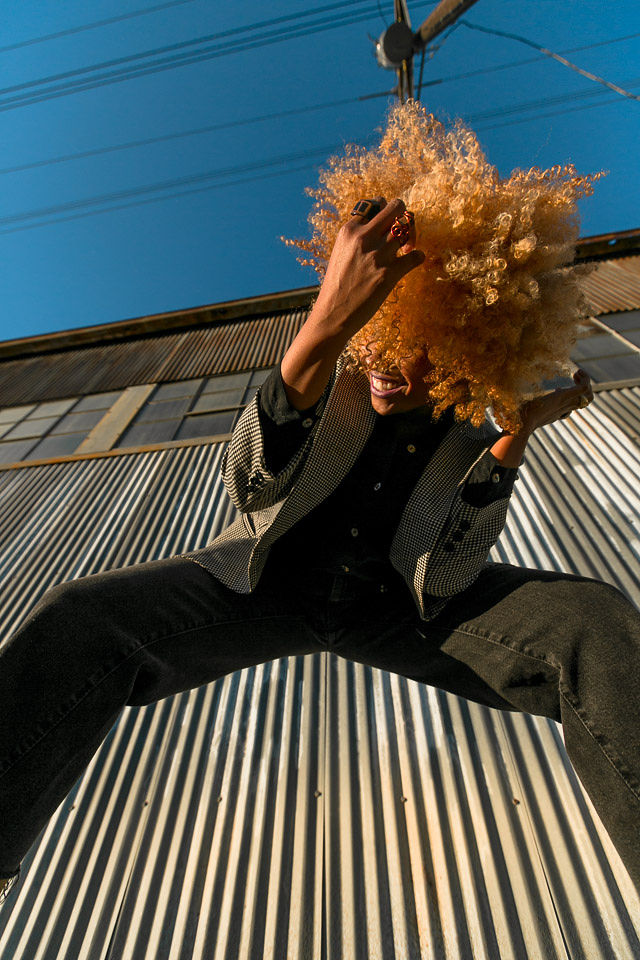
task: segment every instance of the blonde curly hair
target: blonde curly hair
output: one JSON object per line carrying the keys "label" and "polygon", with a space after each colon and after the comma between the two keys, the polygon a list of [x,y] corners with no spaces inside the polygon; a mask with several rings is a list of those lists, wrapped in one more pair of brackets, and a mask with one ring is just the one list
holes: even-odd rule
{"label": "blonde curly hair", "polygon": [[319,175],[320,187],[306,190],[316,200],[309,217],[311,240],[284,240],[306,252],[299,260],[323,277],[338,232],[357,200],[367,197],[400,197],[415,215],[416,247],[427,254],[424,263],[404,277],[372,319],[349,341],[347,352],[351,366],[365,370],[372,351],[388,365],[426,352],[432,368],[425,378],[436,418],[453,405],[456,419],[480,425],[489,406],[498,425],[511,432],[520,426],[519,407],[539,390],[543,380],[572,371],[569,352],[576,339],[578,324],[590,310],[576,280],[585,267],[572,267],[579,230],[577,199],[593,194],[593,184],[602,174],[579,176],[573,165],[515,170],[505,179],[487,160],[474,133],[459,120],[448,128],[414,101],[392,107],[379,147],[368,149],[350,144],[342,157],[333,156]]}

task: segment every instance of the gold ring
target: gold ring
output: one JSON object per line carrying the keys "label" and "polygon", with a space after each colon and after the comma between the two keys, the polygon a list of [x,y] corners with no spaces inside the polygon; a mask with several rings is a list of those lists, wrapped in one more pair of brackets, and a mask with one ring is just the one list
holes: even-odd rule
{"label": "gold ring", "polygon": [[580,398],[579,406],[580,408],[584,408],[588,406],[591,401],[585,396],[584,396]]}

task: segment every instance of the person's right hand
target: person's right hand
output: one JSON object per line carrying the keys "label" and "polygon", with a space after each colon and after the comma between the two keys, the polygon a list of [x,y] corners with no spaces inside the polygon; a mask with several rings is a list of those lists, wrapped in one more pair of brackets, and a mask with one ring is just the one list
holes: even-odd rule
{"label": "person's right hand", "polygon": [[352,336],[375,314],[399,280],[425,260],[424,253],[413,249],[415,242],[415,228],[412,224],[409,239],[404,243],[393,237],[390,230],[396,218],[402,215],[406,208],[402,200],[396,198],[388,203],[380,197],[375,200],[383,206],[379,213],[367,222],[359,215],[354,215],[340,228],[314,310],[325,312],[341,325]]}

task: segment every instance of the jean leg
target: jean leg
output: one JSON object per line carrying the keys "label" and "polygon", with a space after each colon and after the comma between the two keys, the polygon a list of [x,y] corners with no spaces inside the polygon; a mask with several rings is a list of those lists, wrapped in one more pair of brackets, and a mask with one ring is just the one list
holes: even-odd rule
{"label": "jean leg", "polygon": [[305,626],[301,612],[283,596],[271,593],[236,594],[191,560],[173,558],[96,575],[60,585],[49,591],[14,635],[0,647],[0,877],[12,874],[46,823],[86,767],[125,705],[143,705],[208,682],[239,669],[280,657],[319,651],[323,649]]}
{"label": "jean leg", "polygon": [[635,883],[640,890],[640,705],[637,691],[640,678],[640,611],[615,587],[592,579],[548,571],[529,570],[502,564],[490,564],[473,586],[453,600],[442,614],[423,629],[428,642],[437,644],[439,651],[466,665],[514,709],[562,721],[567,753]]}
{"label": "jean leg", "polygon": [[349,608],[331,650],[336,654],[411,678],[494,708],[543,716],[562,722],[568,755],[636,885],[640,886],[640,613],[617,588],[599,581],[550,571],[531,570],[504,564],[489,564],[471,588],[452,598],[440,615],[431,621],[421,621],[407,603],[379,601]]}

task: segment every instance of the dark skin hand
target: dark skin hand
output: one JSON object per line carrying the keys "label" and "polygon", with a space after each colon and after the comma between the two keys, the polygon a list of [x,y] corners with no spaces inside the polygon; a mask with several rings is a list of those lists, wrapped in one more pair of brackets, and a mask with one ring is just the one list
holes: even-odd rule
{"label": "dark skin hand", "polygon": [[491,453],[504,467],[519,467],[528,441],[533,432],[543,426],[568,417],[572,412],[585,406],[593,400],[593,392],[590,379],[585,370],[578,369],[573,376],[574,385],[567,388],[560,388],[526,402],[521,409],[522,428],[515,434],[504,433],[491,448]]}
{"label": "dark skin hand", "polygon": [[[303,410],[312,406],[322,394],[335,363],[348,341],[375,313],[402,277],[423,262],[425,254],[415,249],[415,231],[413,227],[404,245],[389,234],[394,219],[405,211],[405,204],[399,198],[388,202],[378,196],[382,210],[368,222],[359,216],[353,216],[342,226],[337,236],[320,292],[309,318],[294,340],[282,361],[281,370],[288,398],[296,409]],[[574,376],[574,386],[556,390],[527,402],[521,409],[522,426],[517,434],[503,434],[490,450],[503,466],[519,466],[530,435],[540,427],[566,417],[594,397],[586,371],[578,370]],[[377,371],[387,382],[378,386],[394,387],[395,391],[372,393],[372,406],[382,415],[411,409],[426,402],[422,367],[425,357],[417,357],[400,370]]]}

